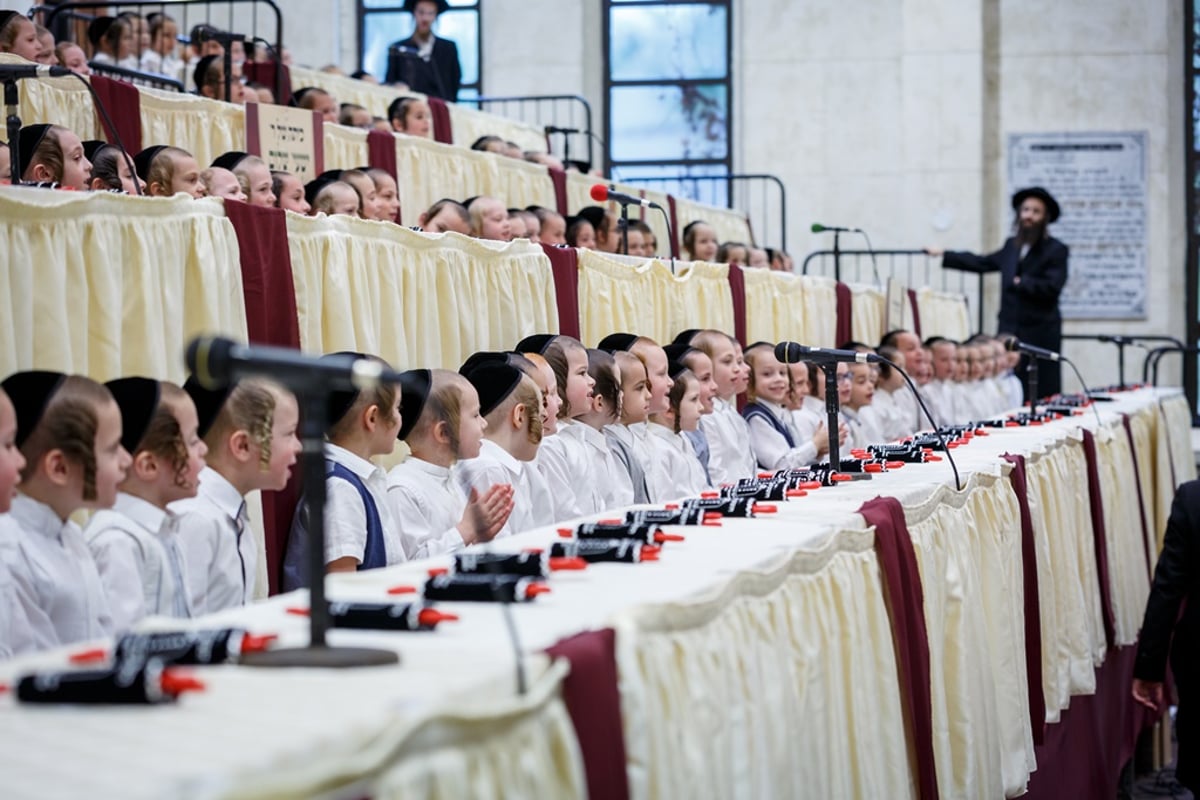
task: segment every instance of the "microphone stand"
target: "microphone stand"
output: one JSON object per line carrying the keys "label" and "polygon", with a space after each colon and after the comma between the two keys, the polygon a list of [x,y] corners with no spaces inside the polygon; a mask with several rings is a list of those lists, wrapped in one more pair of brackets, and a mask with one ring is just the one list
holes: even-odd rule
{"label": "microphone stand", "polygon": [[834,236],[833,253],[835,265],[835,278],[839,283],[841,279],[840,272],[840,258],[841,254],[840,245],[840,230],[834,230]]}
{"label": "microphone stand", "polygon": [[830,363],[821,366],[825,376],[825,396],[827,416],[827,427],[829,443],[829,463],[831,471],[841,471],[839,432],[839,403],[836,364]]}
{"label": "microphone stand", "polygon": [[621,254],[628,256],[628,224],[629,220],[628,213],[628,205],[620,203],[621,211]]}
{"label": "microphone stand", "polygon": [[20,161],[19,150],[19,132],[22,125],[19,115],[19,97],[16,79],[10,78],[4,81],[4,103],[6,107],[7,117],[6,121],[8,142],[10,150],[10,163],[11,183],[15,186],[20,185],[19,165]]}
{"label": "microphone stand", "polygon": [[243,655],[240,662],[248,666],[338,668],[398,664],[399,658],[395,651],[360,647],[330,647],[326,641],[329,620],[325,589],[325,548],[324,521],[326,494],[323,420],[326,414],[325,405],[326,392],[317,387],[293,387],[301,404],[300,436],[303,447],[301,461],[304,495],[307,504],[308,560],[308,580],[310,588],[310,641],[308,646],[268,650]]}
{"label": "microphone stand", "polygon": [[1031,416],[1036,415],[1037,411],[1038,385],[1038,359],[1027,355],[1026,374],[1026,386]]}

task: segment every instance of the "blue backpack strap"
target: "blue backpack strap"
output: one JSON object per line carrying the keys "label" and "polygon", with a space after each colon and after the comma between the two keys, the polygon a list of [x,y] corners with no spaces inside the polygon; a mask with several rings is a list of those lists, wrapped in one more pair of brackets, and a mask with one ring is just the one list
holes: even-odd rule
{"label": "blue backpack strap", "polygon": [[789,448],[795,448],[796,444],[791,434],[788,430],[776,416],[763,406],[755,402],[751,402],[746,405],[743,410],[743,416],[748,421],[752,418],[757,417],[766,421],[779,433],[783,436]]}
{"label": "blue backpack strap", "polygon": [[363,503],[366,519],[367,534],[363,557],[357,569],[362,570],[380,568],[387,566],[387,554],[381,518],[375,500],[366,486],[356,474],[343,465],[326,459],[326,475],[347,481],[357,490]]}

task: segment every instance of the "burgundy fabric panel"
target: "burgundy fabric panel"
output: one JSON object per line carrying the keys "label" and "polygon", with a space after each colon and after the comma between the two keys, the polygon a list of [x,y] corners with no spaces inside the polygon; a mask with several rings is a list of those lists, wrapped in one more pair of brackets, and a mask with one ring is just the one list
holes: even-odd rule
{"label": "burgundy fabric panel", "polygon": [[579,740],[590,800],[627,800],[629,793],[615,650],[615,632],[609,628],[581,633],[560,641],[546,651],[552,657],[565,658],[571,663],[570,673],[563,683],[563,698]]}
{"label": "burgundy fabric panel", "polygon": [[554,188],[556,211],[565,218],[568,214],[568,202],[566,176],[566,171],[555,168],[547,168]]}
{"label": "burgundy fabric panel", "polygon": [[1045,700],[1043,688],[1039,591],[1037,569],[1036,548],[1027,491],[1026,461],[1023,455],[1004,454],[1003,458],[1014,465],[1009,477],[1013,491],[1018,501],[1021,531],[1022,572],[1023,578],[1025,655],[1030,721],[1034,744],[1043,744],[1045,733]]}
{"label": "burgundy fabric panel", "polygon": [[836,318],[835,347],[839,347],[844,343],[852,340],[853,336],[852,319],[852,294],[848,285],[838,281],[836,287]]}
{"label": "burgundy fabric panel", "polygon": [[1129,415],[1123,413],[1122,420],[1127,436],[1130,448],[1134,481],[1136,486],[1143,541],[1143,548],[1146,558],[1147,573],[1152,581],[1153,571],[1151,537],[1147,521],[1145,504],[1140,477],[1140,469],[1138,461],[1138,455]]}
{"label": "burgundy fabric panel", "polygon": [[1096,670],[1096,694],[1070,697],[1070,708],[1063,711],[1059,722],[1047,727],[1045,742],[1034,749],[1038,768],[1031,776],[1026,797],[1032,800],[1064,800],[1068,798],[1099,798],[1116,797],[1121,768],[1132,755],[1139,733],[1157,720],[1157,715],[1141,706],[1132,698],[1131,693],[1136,646],[1111,649],[1103,665]]}
{"label": "burgundy fabric panel", "polygon": [[[295,295],[284,210],[257,207],[226,199],[225,208],[238,239],[249,339],[251,343],[296,348],[301,347]],[[296,505],[300,495],[300,471],[297,467],[293,472],[287,488],[281,492],[263,492],[263,509],[269,591],[272,595],[280,590],[284,552]]]}
{"label": "burgundy fabric panel", "polygon": [[542,249],[550,259],[555,287],[556,301],[559,319],[559,333],[579,339],[580,334],[579,304],[578,291],[578,254],[574,248],[543,244]]}
{"label": "burgundy fabric panel", "polygon": [[[276,103],[280,105],[289,105],[292,98],[292,88],[290,72],[288,66],[272,62],[248,62],[243,63],[243,72],[248,82],[262,84],[269,88],[275,96]],[[277,85],[277,80],[282,83]]]}
{"label": "burgundy fabric panel", "polygon": [[678,223],[676,200],[673,195],[668,195],[668,214],[670,222],[670,231],[671,241],[669,242],[671,258],[679,259],[681,251],[680,246],[681,235],[679,230]]}
{"label": "burgundy fabric panel", "polygon": [[[368,148],[368,165],[385,171],[397,181],[397,186],[400,186],[397,172],[396,149],[395,135],[384,131],[372,130],[368,134],[367,142]],[[401,214],[404,198],[400,197],[400,206],[397,211],[395,222],[401,225]]]}
{"label": "burgundy fabric panel", "polygon": [[728,269],[728,280],[731,291],[734,321],[735,336],[744,347],[747,343],[745,290],[743,269],[739,266],[731,264]]}
{"label": "burgundy fabric panel", "polygon": [[453,144],[453,135],[450,115],[446,102],[442,99],[431,96],[427,96],[426,100],[430,108],[433,125],[434,139],[438,142],[445,144]]}
{"label": "burgundy fabric panel", "polygon": [[1083,430],[1083,445],[1087,466],[1088,491],[1093,522],[1093,533],[1102,608],[1102,614],[1107,646],[1111,651],[1115,640],[1115,625],[1110,586],[1105,523],[1102,501],[1102,489],[1099,478],[1097,458],[1094,435],[1089,430]]}
{"label": "burgundy fabric panel", "polygon": [[876,529],[875,550],[880,564],[899,671],[899,679],[911,752],[915,759],[915,771],[919,797],[928,800],[939,797],[934,753],[928,634],[924,618],[923,595],[918,565],[901,504],[893,497],[879,497],[864,504],[858,511]]}
{"label": "burgundy fabric panel", "polygon": [[912,289],[908,289],[907,294],[912,314],[913,322],[913,331],[919,338],[923,339],[921,332],[921,324],[916,291]]}
{"label": "burgundy fabric panel", "polygon": [[130,83],[94,74],[89,78],[93,88],[112,121],[113,129],[106,124],[103,117],[97,111],[97,117],[103,127],[107,142],[116,145],[118,136],[125,149],[132,156],[143,150],[140,110],[140,96],[136,87]]}

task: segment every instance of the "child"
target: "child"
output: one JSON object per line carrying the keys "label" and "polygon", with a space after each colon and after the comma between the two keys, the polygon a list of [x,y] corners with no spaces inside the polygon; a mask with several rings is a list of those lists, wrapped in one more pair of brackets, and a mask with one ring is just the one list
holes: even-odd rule
{"label": "child", "polygon": [[378,213],[377,218],[384,221],[399,223],[400,219],[400,204],[397,183],[394,177],[385,170],[377,167],[361,167],[359,171],[364,172],[372,181],[375,187]]}
{"label": "child", "polygon": [[352,103],[341,103],[339,109],[338,120],[339,124],[350,127],[365,129],[370,129],[372,122],[372,116],[366,108],[360,105]]}
{"label": "child", "polygon": [[32,62],[37,60],[41,47],[38,40],[35,26],[30,20],[13,10],[0,10],[0,53],[11,53]]}
{"label": "child", "polygon": [[592,474],[582,430],[577,430],[583,423],[574,422],[572,418],[590,411],[595,380],[589,375],[588,353],[581,343],[572,337],[560,335],[552,337],[544,347],[543,355],[554,372],[559,395],[562,400],[558,415],[558,434],[544,439],[538,458],[538,466],[549,485],[554,504],[554,522],[563,521],[602,510],[600,496],[595,490],[595,478]]}
{"label": "child", "polygon": [[610,448],[622,463],[629,475],[634,495],[633,502],[640,504],[650,502],[649,474],[655,465],[649,462],[649,456],[646,430],[652,397],[650,382],[645,363],[635,354],[620,349],[612,353],[621,377],[621,413],[619,421],[605,426],[604,431]]}
{"label": "child", "polygon": [[296,106],[302,109],[314,111],[320,114],[325,124],[337,124],[339,110],[337,102],[327,91],[316,87],[303,87],[293,92],[293,101]]}
{"label": "child", "polygon": [[566,222],[563,216],[555,211],[544,207],[531,207],[538,220],[539,226],[539,241],[544,244],[559,245],[566,245]]}
{"label": "child", "polygon": [[169,15],[159,13],[150,15],[150,29],[151,45],[140,55],[140,71],[158,74],[181,81],[185,63],[176,56],[178,28],[177,22]]}
{"label": "child", "polygon": [[478,196],[467,203],[467,209],[470,216],[470,236],[480,239],[502,241],[511,241],[513,237],[507,212],[505,205],[495,198],[484,196]]}
{"label": "child", "polygon": [[[558,433],[558,419],[562,404],[554,371],[544,356],[538,352],[527,352],[523,355],[532,363],[536,371],[534,379],[541,393],[542,399],[542,442]],[[529,466],[536,475],[532,480],[545,490],[545,503],[535,504],[533,511],[534,523],[538,526],[553,524],[556,520],[553,502],[551,498],[549,485],[536,459],[543,453],[539,445],[538,454]]]}
{"label": "child", "polygon": [[809,439],[804,439],[790,422],[790,415],[785,407],[790,387],[788,368],[775,357],[773,344],[757,343],[747,350],[747,359],[750,369],[748,396],[749,400],[742,412],[747,421],[751,446],[759,466],[766,470],[794,469],[806,467],[816,461],[821,454],[828,451],[828,431],[820,424]]}
{"label": "child", "polygon": [[223,57],[215,55],[208,55],[199,59],[196,63],[192,75],[199,95],[221,101],[242,104],[245,99],[245,88],[235,72],[227,88],[226,84]]}
{"label": "child", "polygon": [[587,410],[573,418],[580,424],[571,426],[570,433],[578,435],[583,442],[592,483],[592,490],[598,499],[597,512],[631,505],[635,499],[631,470],[609,446],[605,433],[605,427],[620,422],[622,399],[620,372],[612,355],[600,349],[587,349],[588,373],[593,382],[593,390]]}
{"label": "child", "polygon": [[57,66],[58,62],[55,50],[55,40],[53,34],[39,23],[35,28],[36,33],[39,44],[39,51],[36,61],[39,63],[51,66]]}
{"label": "child", "polygon": [[581,217],[571,217],[567,222],[565,237],[566,244],[572,247],[587,249],[596,249],[596,232],[591,222]]}
{"label": "child", "polygon": [[738,242],[725,242],[720,245],[716,257],[717,263],[729,264],[746,265],[749,259],[749,249],[744,243]]}
{"label": "child", "polygon": [[190,617],[185,561],[171,515],[167,512],[168,503],[195,496],[207,449],[198,432],[198,418],[194,403],[178,385],[143,378],[126,378],[107,383],[121,411],[124,449],[132,455],[132,462],[112,509],[99,511],[90,520],[83,533],[97,567],[112,614],[115,632],[127,631],[147,615]]}
{"label": "child", "polygon": [[19,545],[21,534],[9,514],[26,463],[17,443],[17,421],[15,409],[4,390],[0,388],[0,660],[5,660],[17,654],[35,649],[39,643],[30,624],[30,610],[35,609],[28,566],[21,560]]}
{"label": "child", "polygon": [[635,253],[632,238],[630,246],[630,255],[637,255],[646,258],[654,258],[657,254],[657,244],[653,231],[648,224],[641,220],[634,219],[629,221],[629,230],[631,234],[635,231],[641,234],[642,245],[640,251]]}
{"label": "child", "polygon": [[388,113],[391,124],[393,130],[407,135],[425,138],[430,138],[432,133],[432,120],[430,108],[426,101],[418,97],[407,96],[398,98],[389,105]]}
{"label": "child", "polygon": [[71,42],[60,42],[55,49],[56,56],[61,65],[80,75],[89,76],[91,72],[85,53],[82,48]]}
{"label": "child", "polygon": [[717,258],[719,244],[715,230],[705,222],[695,221],[685,227],[683,233],[683,247],[687,260],[712,262]]}
{"label": "child", "polygon": [[748,386],[748,373],[741,358],[740,349],[732,338],[717,330],[701,330],[692,337],[690,344],[705,353],[713,363],[713,377],[717,391],[713,403],[713,413],[702,417],[700,426],[709,444],[709,476],[714,486],[757,474],[757,461],[751,449],[748,424],[736,410],[736,396]]}
{"label": "child", "polygon": [[376,185],[374,181],[363,171],[353,169],[340,171],[339,179],[351,185],[359,195],[359,206],[358,213],[361,219],[376,220],[385,220],[378,199]]}
{"label": "child", "polygon": [[245,201],[254,206],[269,208],[275,206],[276,198],[273,192],[273,181],[269,168],[261,158],[239,151],[228,151],[214,160],[212,167],[229,170],[235,175],[245,197]]}
{"label": "child", "polygon": [[[717,395],[717,386],[713,375],[714,371],[712,361],[704,352],[688,345],[676,343],[666,348],[669,359],[688,369],[699,384],[699,397],[701,412],[701,418],[714,412],[714,400]],[[706,480],[710,486],[708,465],[711,455],[711,450],[705,433],[699,425],[694,429],[681,430],[680,434],[688,445],[701,467]]]}
{"label": "child", "polygon": [[[326,462],[326,504],[324,512],[324,562],[328,573],[373,569],[404,562],[405,555],[399,527],[389,503],[387,474],[369,460],[374,457],[390,455],[394,449],[401,426],[401,394],[397,385],[383,384],[371,390],[331,392],[328,400],[325,454]],[[302,500],[293,520],[284,563],[283,585],[285,590],[308,586],[308,509]]]}
{"label": "child", "polygon": [[131,161],[119,147],[102,142],[84,142],[85,155],[92,165],[89,188],[94,191],[116,191],[131,195],[138,195],[140,183],[130,168]]}
{"label": "child", "polygon": [[533,243],[540,243],[541,228],[539,219],[532,211],[526,210],[517,210],[524,222],[525,226],[526,237]]}
{"label": "child", "polygon": [[220,167],[212,167],[201,172],[201,179],[205,187],[207,196],[231,199],[243,202],[247,202],[247,196],[235,174],[227,169]]}
{"label": "child", "polygon": [[317,178],[305,185],[305,197],[311,205],[310,214],[317,214],[358,216],[359,197],[353,186],[342,181]]}
{"label": "child", "polygon": [[709,481],[687,438],[682,434],[698,431],[701,415],[701,385],[691,371],[675,360],[669,369],[672,380],[667,409],[650,415],[648,428],[651,457],[660,467],[654,474],[660,481],[651,489],[654,502],[662,502],[700,493],[709,490]]}
{"label": "child", "polygon": [[197,199],[205,196],[205,188],[200,176],[201,172],[200,167],[190,153],[179,148],[160,145],[155,145],[142,150],[134,159],[137,175],[145,183],[147,195],[161,197],[171,197],[178,193],[186,193]]}
{"label": "child", "polygon": [[442,233],[451,231],[464,235],[471,235],[471,217],[467,209],[463,204],[451,199],[445,198],[437,201],[428,209],[419,216],[418,227],[425,232],[432,233]]}
{"label": "child", "polygon": [[900,370],[906,369],[905,355],[895,347],[884,345],[878,349],[879,355],[888,360],[878,364],[878,378],[869,410],[871,415],[875,418],[883,438],[889,441],[911,436],[914,430],[903,407],[897,402],[898,393],[909,393]]}
{"label": "child", "polygon": [[506,211],[509,226],[510,240],[515,239],[526,239],[530,238],[522,211],[516,208],[510,208]]}
{"label": "child", "polygon": [[82,191],[87,189],[92,166],[84,152],[83,144],[75,133],[66,128],[56,125],[36,124],[21,128],[18,135],[19,149],[18,171],[22,181],[38,183],[56,183],[63,187]]}
{"label": "child", "polygon": [[305,196],[305,187],[296,176],[284,171],[272,171],[272,191],[276,198],[276,207],[307,216],[311,212],[311,207]]}
{"label": "child", "polygon": [[501,529],[513,510],[511,485],[493,485],[482,496],[474,489],[464,494],[451,470],[458,461],[478,457],[486,423],[480,414],[480,400],[473,386],[462,376],[447,370],[411,370],[402,374],[402,426],[398,434],[409,446],[412,455],[388,474],[388,501],[397,520],[406,558],[415,559],[461,550],[464,546],[490,541]]}
{"label": "child", "polygon": [[201,471],[197,496],[172,503],[168,509],[178,516],[178,527],[188,567],[188,590],[193,613],[199,615],[249,603],[255,596],[258,550],[253,532],[249,529],[245,495],[255,490],[277,491],[285,488],[301,447],[296,431],[300,416],[293,394],[272,381],[255,378],[245,379],[225,391],[209,392],[190,379],[184,387],[196,404],[199,420],[198,430],[208,449],[207,466]]}
{"label": "child", "polygon": [[21,475],[21,493],[12,503],[11,520],[19,529],[17,560],[27,579],[33,605],[25,610],[39,646],[63,645],[108,636],[113,632],[111,615],[96,567],[78,526],[69,517],[80,509],[98,510],[111,507],[131,461],[121,444],[121,414],[107,388],[85,377],[43,372],[24,372],[8,377],[2,387],[16,406],[17,428],[16,442],[26,463]]}
{"label": "child", "polygon": [[126,69],[138,70],[136,47],[133,25],[127,17],[100,16],[93,20],[88,26],[88,38],[94,49],[91,60],[96,63],[116,65]]}
{"label": "child", "polygon": [[483,493],[496,485],[511,485],[513,510],[497,536],[514,535],[543,525],[540,511],[551,504],[548,485],[533,463],[543,437],[543,397],[533,377],[527,372],[507,363],[488,363],[477,367],[466,374],[479,395],[486,426],[479,457],[463,461],[460,466],[462,484]]}

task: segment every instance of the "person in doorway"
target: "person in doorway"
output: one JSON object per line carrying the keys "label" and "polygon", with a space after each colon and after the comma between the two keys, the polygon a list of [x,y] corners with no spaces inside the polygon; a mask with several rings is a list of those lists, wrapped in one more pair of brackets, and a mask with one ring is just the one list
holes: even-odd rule
{"label": "person in doorway", "polygon": [[406,39],[394,43],[389,47],[388,66],[385,83],[404,83],[413,91],[455,102],[463,78],[455,41],[435,36],[433,27],[439,15],[449,9],[446,0],[406,0],[402,10],[412,13],[415,26],[413,34]]}

